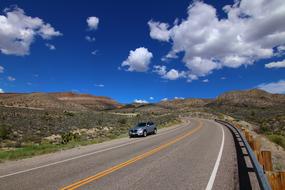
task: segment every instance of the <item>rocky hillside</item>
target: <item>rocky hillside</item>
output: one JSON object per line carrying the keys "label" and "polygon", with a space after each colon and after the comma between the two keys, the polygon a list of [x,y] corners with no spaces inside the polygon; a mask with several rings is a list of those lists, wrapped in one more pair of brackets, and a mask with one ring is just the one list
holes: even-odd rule
{"label": "rocky hillside", "polygon": [[271,94],[265,91],[257,89],[251,89],[253,90],[241,91],[233,91],[225,93],[219,96],[216,100],[211,103],[217,105],[240,106],[243,107],[248,107],[250,106],[263,108],[270,107],[285,104],[285,95],[279,94]]}
{"label": "rocky hillside", "polygon": [[61,101],[68,103],[72,103],[84,106],[85,107],[94,110],[98,110],[113,109],[118,108],[122,105],[120,104],[114,100],[108,97],[100,96],[95,96],[87,94],[80,94],[69,92],[67,93],[50,93],[50,95],[56,98]]}
{"label": "rocky hillside", "polygon": [[0,95],[0,105],[6,107],[23,108],[45,110],[49,109],[53,109],[73,111],[84,111],[92,109],[93,110],[100,110],[117,108],[120,104],[110,98],[90,95],[71,93],[40,93],[20,94],[4,93]]}
{"label": "rocky hillside", "polygon": [[234,91],[225,93],[221,95],[215,100],[206,106],[214,112],[220,112],[229,115],[233,116],[235,118],[247,121],[255,124],[260,127],[259,132],[270,134],[278,134],[285,135],[285,95],[279,94],[271,94],[261,90],[253,89],[254,90],[240,91]]}
{"label": "rocky hillside", "polygon": [[201,99],[193,98],[189,98],[187,99],[179,99],[167,101],[162,101],[158,103],[158,105],[165,108],[174,109],[184,109],[182,110],[188,109],[200,107],[203,107],[212,101],[211,99]]}

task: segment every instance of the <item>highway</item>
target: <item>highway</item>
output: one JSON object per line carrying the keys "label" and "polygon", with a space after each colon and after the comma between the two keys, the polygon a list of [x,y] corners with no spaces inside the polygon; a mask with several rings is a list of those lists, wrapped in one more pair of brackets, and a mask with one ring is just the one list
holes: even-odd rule
{"label": "highway", "polygon": [[27,159],[16,161],[11,161],[0,164],[0,190],[13,190],[66,189],[81,189],[120,190],[128,189],[137,190],[144,190],[159,189],[164,190],[207,189],[205,190],[215,189],[219,190],[224,189],[239,189],[239,181],[236,149],[233,137],[229,129],[213,121],[209,120],[193,118],[189,118],[185,123],[175,126],[159,130],[157,135],[151,135],[144,138],[124,138],[98,144],[81,147]]}

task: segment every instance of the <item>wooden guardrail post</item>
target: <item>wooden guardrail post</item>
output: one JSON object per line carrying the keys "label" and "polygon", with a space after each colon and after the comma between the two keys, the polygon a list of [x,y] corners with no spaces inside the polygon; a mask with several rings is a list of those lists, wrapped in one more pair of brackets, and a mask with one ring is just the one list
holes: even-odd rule
{"label": "wooden guardrail post", "polygon": [[253,148],[254,144],[253,146],[254,143],[254,140],[252,135],[250,133],[248,136],[248,142],[251,148],[254,150]]}
{"label": "wooden guardrail post", "polygon": [[249,139],[249,133],[246,129],[244,132],[246,140],[248,141]]}
{"label": "wooden guardrail post", "polygon": [[254,138],[253,141],[253,147],[252,147],[254,151],[260,151],[261,147],[261,144],[259,139],[258,138]]}
{"label": "wooden guardrail post", "polygon": [[260,164],[262,164],[265,171],[271,171],[273,170],[272,161],[271,151],[261,151],[262,159],[263,163]]}
{"label": "wooden guardrail post", "polygon": [[245,135],[245,128],[243,126],[241,129],[244,135]]}
{"label": "wooden guardrail post", "polygon": [[285,172],[266,172],[266,174],[269,180],[269,182],[271,186],[272,190],[284,190],[285,188]]}
{"label": "wooden guardrail post", "polygon": [[257,150],[255,151],[254,152],[259,163],[263,166],[263,165],[262,162],[263,164],[263,159],[261,153],[262,152]]}

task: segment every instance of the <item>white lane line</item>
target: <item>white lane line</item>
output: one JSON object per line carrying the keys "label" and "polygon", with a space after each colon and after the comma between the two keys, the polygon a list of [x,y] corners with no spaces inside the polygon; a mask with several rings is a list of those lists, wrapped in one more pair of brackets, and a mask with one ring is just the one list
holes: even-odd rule
{"label": "white lane line", "polygon": [[55,162],[54,162],[36,167],[31,168],[29,169],[23,170],[8,174],[0,176],[0,179],[3,178],[20,174],[28,172],[35,170],[44,168],[55,165],[63,163],[77,159],[104,152],[111,150],[129,145],[134,144],[141,141],[147,140],[150,138],[154,138],[155,136],[159,136],[168,134],[174,130],[178,128],[183,128],[189,125],[188,122],[186,125],[178,126],[172,129],[170,129],[166,131],[163,133],[158,134],[154,136],[149,137],[145,139],[142,139],[133,141],[116,146],[100,150],[93,152],[88,153],[70,158]]}
{"label": "white lane line", "polygon": [[211,190],[213,186],[217,173],[221,159],[224,145],[224,138],[225,140],[224,130],[222,126],[220,125],[219,125],[222,131],[222,141],[219,152],[217,159],[215,163],[215,165],[213,169],[212,173],[207,185],[206,190]]}

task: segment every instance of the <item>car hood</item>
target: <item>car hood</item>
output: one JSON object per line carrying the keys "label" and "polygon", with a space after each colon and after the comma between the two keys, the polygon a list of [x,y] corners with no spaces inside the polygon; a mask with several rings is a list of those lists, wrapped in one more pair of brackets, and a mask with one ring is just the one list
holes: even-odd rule
{"label": "car hood", "polygon": [[144,129],[144,127],[135,127],[133,128],[129,129],[131,130],[135,130]]}

